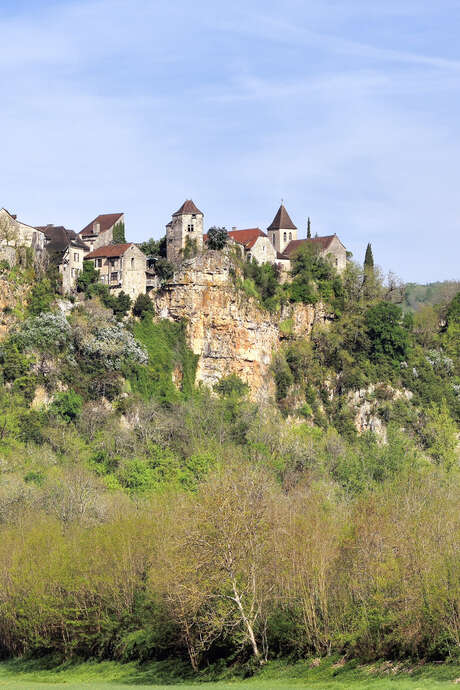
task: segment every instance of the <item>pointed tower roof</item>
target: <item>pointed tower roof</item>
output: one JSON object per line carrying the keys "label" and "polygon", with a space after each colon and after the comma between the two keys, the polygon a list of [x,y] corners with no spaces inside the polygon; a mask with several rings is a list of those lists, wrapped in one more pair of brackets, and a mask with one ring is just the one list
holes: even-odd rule
{"label": "pointed tower roof", "polygon": [[275,217],[271,224],[268,228],[268,230],[273,230],[288,229],[297,230],[290,217],[283,204],[282,203]]}
{"label": "pointed tower roof", "polygon": [[173,215],[173,217],[185,214],[199,214],[203,215],[201,211],[197,207],[191,199],[185,201],[179,209]]}

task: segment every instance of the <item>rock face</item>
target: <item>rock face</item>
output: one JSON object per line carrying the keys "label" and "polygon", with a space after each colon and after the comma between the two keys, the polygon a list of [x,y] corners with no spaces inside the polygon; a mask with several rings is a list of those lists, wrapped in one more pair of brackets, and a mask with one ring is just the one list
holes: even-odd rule
{"label": "rock face", "polygon": [[316,319],[325,317],[310,306],[300,305],[285,307],[279,315],[274,315],[260,308],[256,301],[235,288],[235,269],[230,257],[223,253],[215,251],[208,251],[184,263],[176,272],[173,280],[152,296],[157,317],[173,320],[186,319],[188,345],[199,358],[197,372],[197,381],[211,387],[222,378],[234,373],[248,384],[254,399],[262,399],[274,393],[274,385],[270,370],[273,353],[287,333],[298,336],[308,336]]}

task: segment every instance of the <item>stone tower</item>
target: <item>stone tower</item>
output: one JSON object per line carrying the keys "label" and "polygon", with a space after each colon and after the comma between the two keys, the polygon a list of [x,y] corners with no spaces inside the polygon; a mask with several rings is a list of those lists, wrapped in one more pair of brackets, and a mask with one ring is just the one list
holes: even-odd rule
{"label": "stone tower", "polygon": [[197,251],[201,251],[203,246],[203,213],[197,208],[192,200],[186,200],[182,206],[172,216],[172,220],[166,225],[167,257],[168,261],[176,264],[181,262],[184,256],[184,251],[189,245],[192,255]]}
{"label": "stone tower", "polygon": [[271,224],[267,229],[268,235],[277,252],[282,253],[289,243],[291,241],[297,239],[297,230],[283,204],[282,203]]}

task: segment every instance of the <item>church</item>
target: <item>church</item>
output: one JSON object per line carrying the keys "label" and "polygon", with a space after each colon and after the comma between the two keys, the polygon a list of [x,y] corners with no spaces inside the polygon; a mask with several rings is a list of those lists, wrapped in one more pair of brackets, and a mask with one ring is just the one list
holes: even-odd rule
{"label": "church", "polygon": [[[336,234],[326,236],[298,239],[298,231],[282,202],[266,233],[259,228],[238,229],[234,227],[228,233],[230,242],[240,245],[248,261],[254,259],[259,263],[267,263],[278,264],[283,271],[288,272],[291,268],[291,259],[304,244],[317,248],[319,255],[331,262],[339,274],[343,273],[346,267],[346,248]],[[202,250],[206,243],[207,236],[203,232],[204,213],[200,211],[192,200],[186,200],[172,216],[172,220],[166,225],[167,259],[174,264],[180,263],[187,255],[188,247],[194,253]]]}

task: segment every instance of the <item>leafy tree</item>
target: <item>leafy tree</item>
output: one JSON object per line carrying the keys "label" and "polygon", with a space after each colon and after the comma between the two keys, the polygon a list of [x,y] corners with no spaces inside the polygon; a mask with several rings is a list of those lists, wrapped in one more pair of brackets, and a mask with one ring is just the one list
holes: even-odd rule
{"label": "leafy tree", "polygon": [[77,279],[76,287],[78,292],[84,292],[86,296],[89,296],[91,286],[95,285],[99,280],[99,271],[94,267],[94,262],[86,259],[83,263],[83,267]]}
{"label": "leafy tree", "polygon": [[171,280],[174,274],[174,268],[173,264],[168,261],[164,258],[160,257],[156,261],[154,266],[155,272],[162,281],[166,281]]}
{"label": "leafy tree", "polygon": [[142,317],[149,313],[153,313],[154,309],[152,300],[150,298],[147,294],[142,293],[138,295],[138,296],[132,308],[133,315],[138,317]]}
{"label": "leafy tree", "polygon": [[29,370],[31,366],[31,359],[25,355],[23,353],[19,347],[18,343],[11,339],[5,341],[2,345],[0,352],[0,359],[2,366],[4,381],[13,381],[25,375]]}
{"label": "leafy tree", "polygon": [[167,254],[166,235],[159,240],[156,240],[152,238],[140,244],[139,247],[143,253],[149,256],[166,258]]}
{"label": "leafy tree", "polygon": [[113,229],[113,244],[120,244],[126,242],[125,231],[125,224],[122,220],[116,223]]}
{"label": "leafy tree", "polygon": [[399,306],[385,302],[380,302],[366,311],[365,322],[369,344],[369,355],[372,361],[377,362],[385,360],[395,365],[407,358],[409,345],[409,334],[407,330],[403,325],[403,317],[401,308]]}
{"label": "leafy tree", "polygon": [[208,230],[207,237],[207,245],[209,249],[214,250],[222,250],[226,246],[228,239],[228,233],[225,227],[219,227],[213,226]]}

